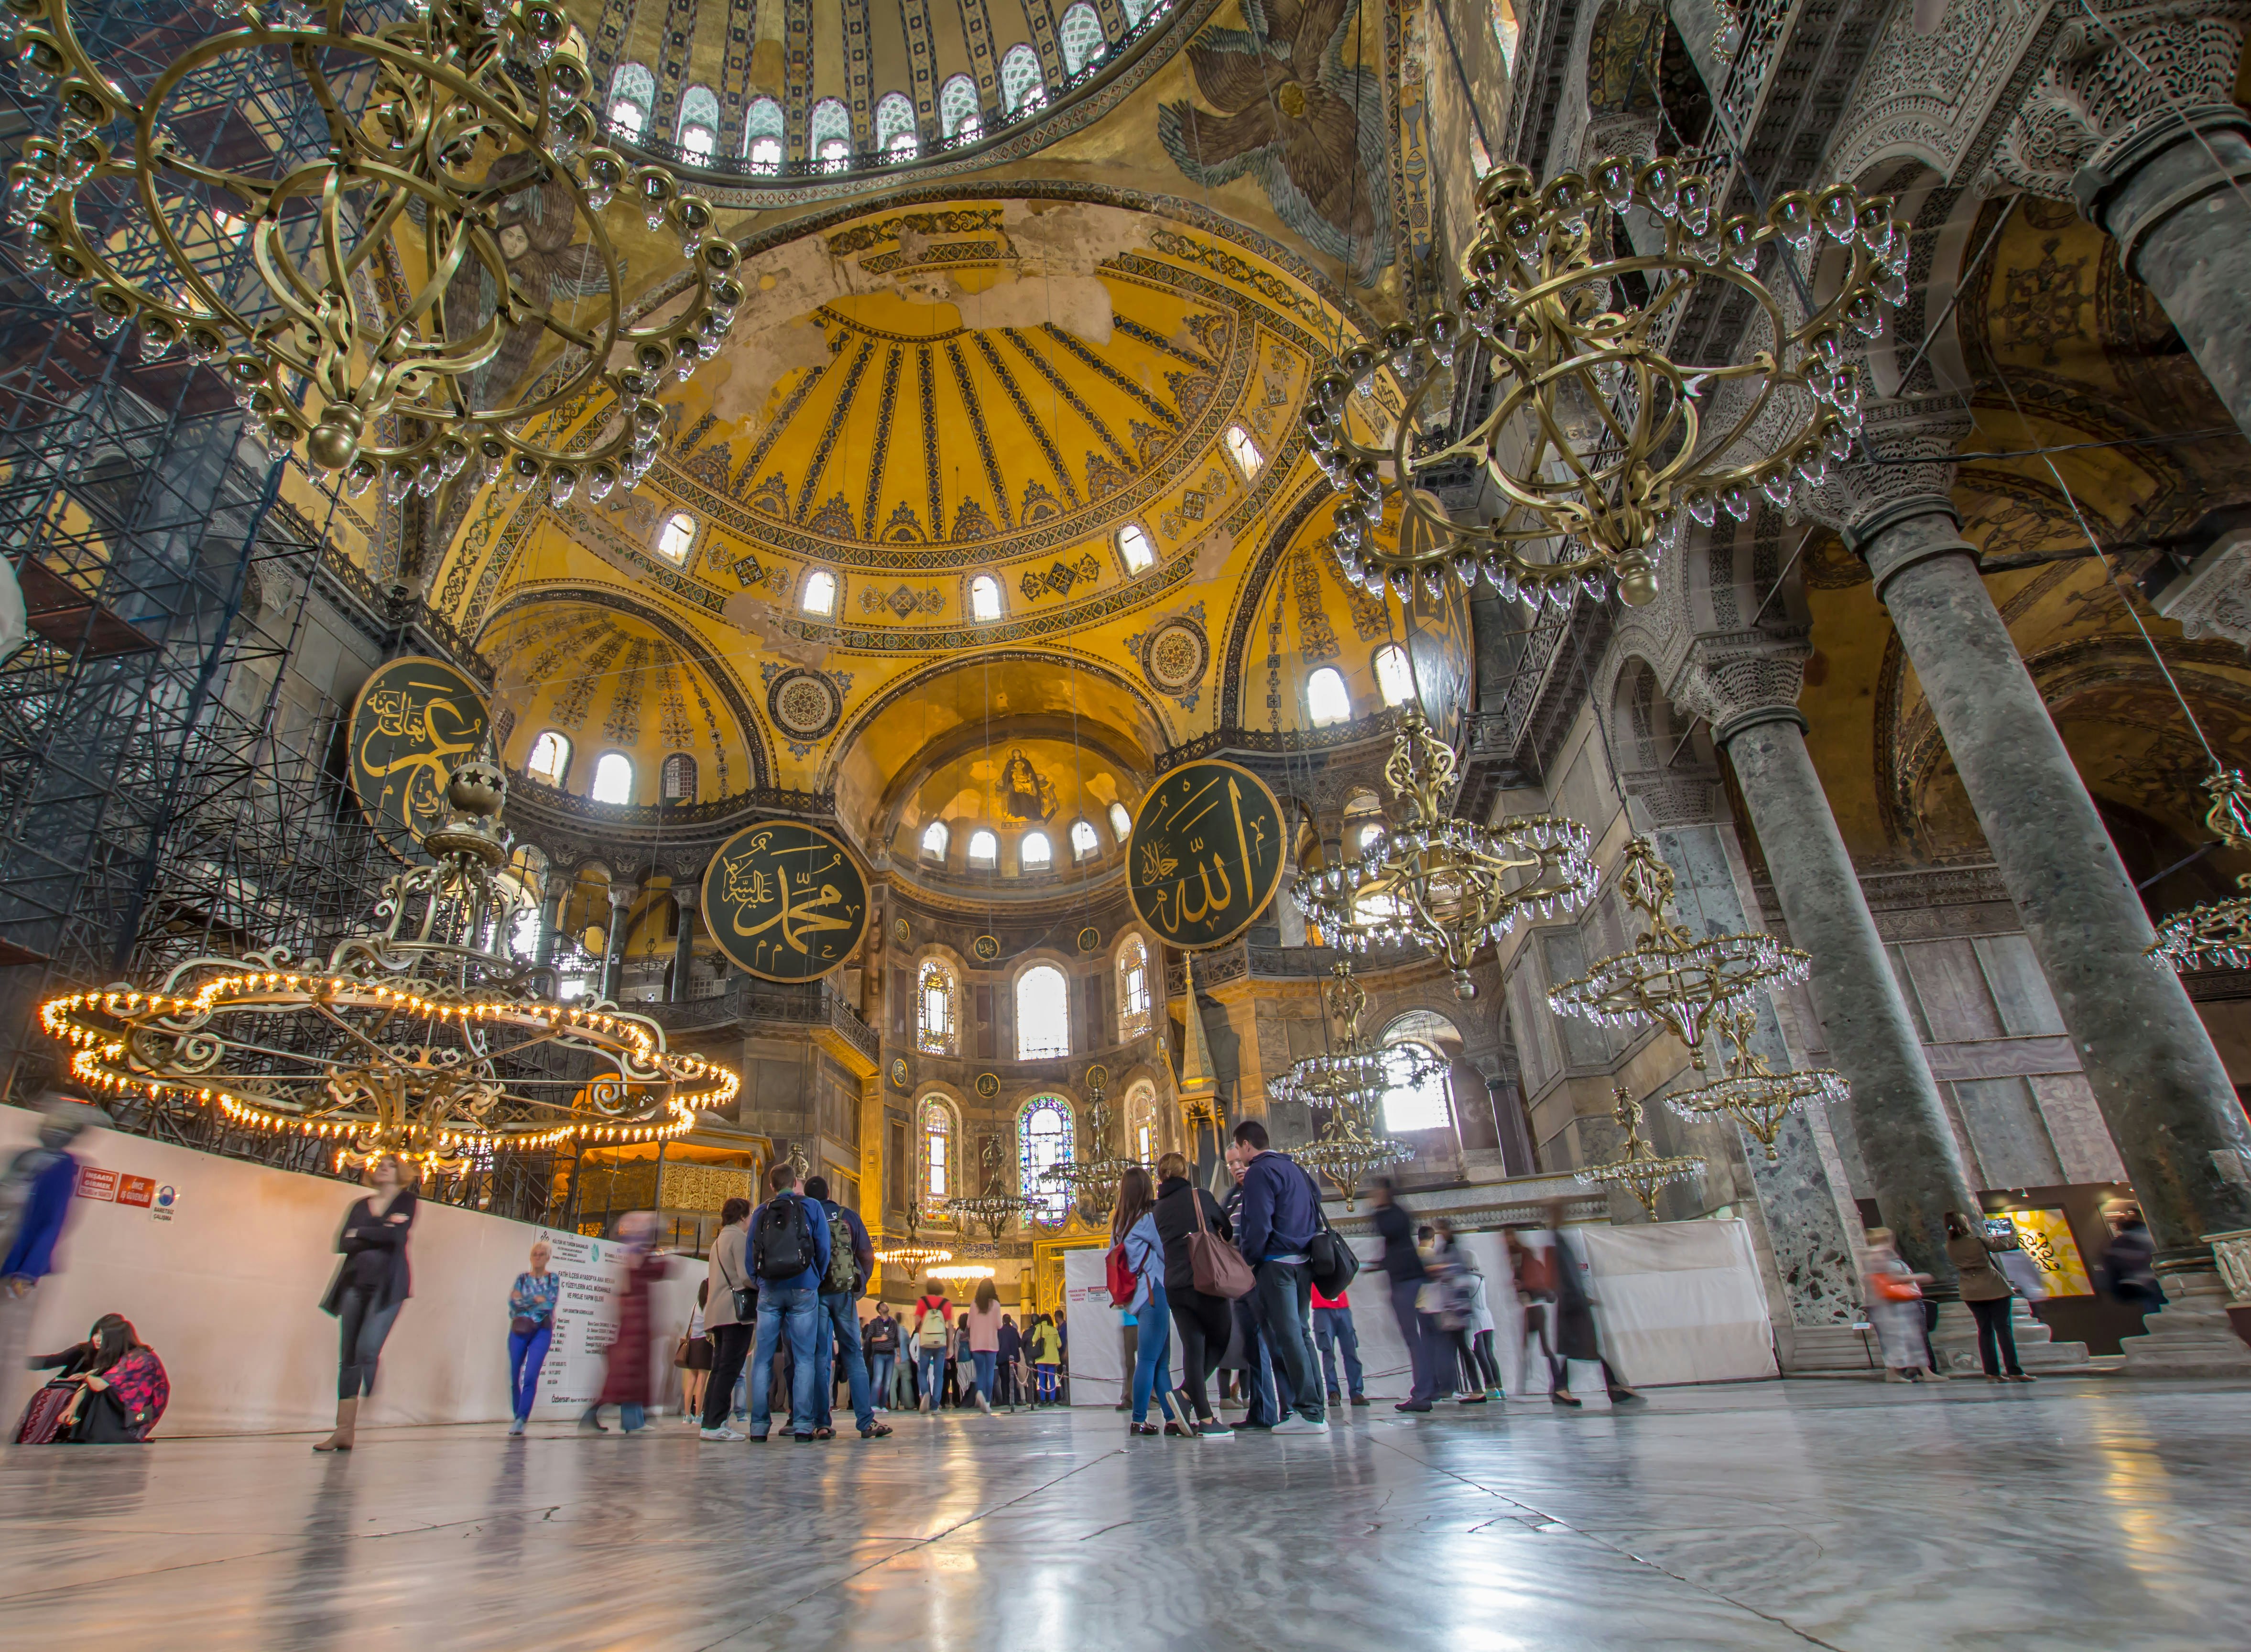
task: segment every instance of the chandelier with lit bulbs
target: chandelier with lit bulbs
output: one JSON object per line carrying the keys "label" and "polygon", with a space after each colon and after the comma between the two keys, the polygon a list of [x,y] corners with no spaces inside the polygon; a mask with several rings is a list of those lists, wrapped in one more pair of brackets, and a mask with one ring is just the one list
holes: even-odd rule
{"label": "chandelier with lit bulbs", "polygon": [[1400,708],[1398,732],[1384,771],[1386,782],[1400,805],[1401,819],[1370,844],[1336,866],[1300,874],[1292,896],[1328,944],[1352,953],[1389,946],[1422,945],[1443,957],[1459,999],[1475,997],[1469,968],[1480,950],[1501,939],[1520,919],[1574,910],[1591,895],[1597,882],[1587,828],[1562,816],[1518,816],[1488,826],[1448,814],[1458,783],[1456,754],[1411,702]]}
{"label": "chandelier with lit bulbs", "polygon": [[919,1234],[920,1213],[916,1201],[910,1201],[905,1215],[906,1231],[903,1242],[874,1251],[875,1259],[883,1265],[897,1268],[909,1276],[918,1275],[930,1264],[950,1261],[953,1253],[950,1249],[922,1242]]}
{"label": "chandelier with lit bulbs", "polygon": [[1761,1144],[1770,1163],[1779,1159],[1777,1139],[1789,1117],[1811,1102],[1833,1105],[1849,1099],[1849,1087],[1840,1074],[1830,1069],[1793,1070],[1778,1074],[1750,1047],[1757,1012],[1742,1007],[1724,1017],[1721,1030],[1734,1048],[1722,1077],[1707,1084],[1666,1095],[1665,1101],[1676,1115],[1689,1122],[1702,1122],[1719,1116],[1731,1116]]}
{"label": "chandelier with lit bulbs", "polygon": [[1574,1177],[1583,1185],[1618,1189],[1631,1194],[1653,1220],[1658,1198],[1664,1186],[1700,1178],[1707,1167],[1707,1160],[1694,1156],[1660,1156],[1641,1133],[1644,1108],[1625,1086],[1615,1086],[1613,1116],[1626,1133],[1618,1159],[1576,1170]]}
{"label": "chandelier with lit bulbs", "polygon": [[[1439,591],[1449,576],[1467,589],[1481,576],[1504,598],[1540,601],[1582,588],[1643,606],[1658,595],[1658,553],[1687,516],[1710,525],[1721,511],[1742,521],[1761,494],[1780,507],[1819,484],[1861,427],[1862,377],[1847,354],[1882,334],[1884,306],[1905,301],[1908,233],[1887,196],[1863,197],[1847,185],[1780,195],[1762,217],[1717,218],[1714,181],[1672,159],[1615,156],[1539,186],[1521,167],[1499,167],[1478,188],[1479,230],[1464,255],[1458,306],[1349,349],[1313,383],[1305,419],[1310,452],[1345,501],[1335,508],[1330,544],[1347,573],[1373,589]],[[1714,287],[1732,288],[1763,316],[1765,344],[1742,362],[1704,364],[1673,360],[1670,344],[1681,315]],[[1481,344],[1496,386],[1491,411],[1458,438],[1420,450],[1429,404],[1472,337]],[[1481,469],[1504,502],[1494,521],[1457,524],[1428,490],[1430,475],[1469,460]],[[1386,368],[1408,395],[1388,432],[1375,430],[1353,397]],[[1768,281],[1797,270],[1832,294],[1817,304],[1803,285],[1782,297]],[[1375,535],[1394,493],[1403,515],[1389,548]],[[1652,250],[1617,252],[1640,237]]]}
{"label": "chandelier with lit bulbs", "polygon": [[[2146,950],[2149,956],[2177,971],[2251,967],[2251,892],[2218,902],[2200,903],[2168,917],[2157,929],[2157,940]],[[2239,770],[2217,771],[2203,783],[2213,800],[2206,818],[2206,826],[2226,848],[2239,851],[2251,849],[2251,785]],[[2251,891],[2251,873],[2238,877],[2238,888]]]}
{"label": "chandelier with lit bulbs", "polygon": [[184,1100],[213,1109],[235,1128],[297,1134],[335,1143],[337,1170],[397,1155],[444,1175],[488,1163],[494,1151],[536,1151],[574,1138],[587,1144],[643,1143],[675,1137],[695,1127],[698,1109],[726,1105],[739,1087],[736,1074],[696,1054],[668,1050],[661,1026],[603,999],[561,1001],[546,995],[553,972],[511,955],[530,900],[514,881],[495,875],[509,852],[500,817],[506,785],[497,765],[477,757],[453,770],[446,791],[448,812],[422,840],[433,863],[406,868],[385,881],[374,912],[381,928],[343,937],[323,958],[294,959],[284,949],[189,959],[146,987],[123,983],[58,997],[41,1006],[44,1030],[75,1046],[73,1075],[107,1091]]}
{"label": "chandelier with lit bulbs", "polygon": [[[12,31],[24,89],[54,95],[59,115],[10,169],[12,220],[26,227],[52,296],[85,295],[100,335],[137,325],[145,357],[184,349],[225,377],[270,452],[294,449],[357,492],[381,479],[393,501],[466,474],[482,484],[507,471],[519,492],[543,486],[556,502],[635,485],[654,460],[663,415],[654,391],[713,354],[743,299],[736,247],[715,233],[711,204],[681,189],[672,174],[599,145],[585,39],[553,0],[411,0],[399,20],[364,28],[335,0],[322,8],[218,0],[224,27],[182,45],[170,66],[144,87],[125,87],[105,73],[73,26],[68,0],[11,0],[0,27]],[[198,158],[167,122],[170,105],[241,53],[268,55],[301,114],[318,110],[325,141],[281,148],[275,166],[257,173]],[[686,279],[656,321],[627,322],[621,260],[603,215],[613,199],[638,205],[651,232],[671,230],[685,248]],[[540,222],[540,243],[515,245],[499,219],[513,203]],[[548,442],[591,408],[598,422],[564,449]],[[577,280],[557,277],[558,245],[573,259]],[[239,273],[246,238],[255,273]],[[155,273],[126,273],[153,255]],[[569,235],[545,220],[568,213]]]}
{"label": "chandelier with lit bulbs", "polygon": [[1645,931],[1631,950],[1600,959],[1583,976],[1549,992],[1550,1008],[1608,1026],[1638,1027],[1656,1022],[1689,1049],[1694,1068],[1706,1067],[1702,1044],[1715,1020],[1748,1003],[1757,992],[1778,990],[1805,979],[1811,957],[1763,932],[1724,933],[1698,941],[1666,915],[1675,878],[1651,840],[1637,837],[1627,844],[1622,857],[1619,888],[1628,905],[1646,919]]}

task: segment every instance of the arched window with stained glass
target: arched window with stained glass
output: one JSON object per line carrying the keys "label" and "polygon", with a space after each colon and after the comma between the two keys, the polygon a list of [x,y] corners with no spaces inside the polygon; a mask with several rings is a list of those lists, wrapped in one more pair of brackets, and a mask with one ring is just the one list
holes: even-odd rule
{"label": "arched window with stained glass", "polygon": [[1029,45],[1019,45],[1011,48],[1001,61],[1001,78],[1005,107],[1012,114],[1042,107],[1046,101],[1044,79],[1036,53]]}
{"label": "arched window with stained glass", "polygon": [[1073,1117],[1069,1106],[1059,1096],[1045,1095],[1033,1098],[1021,1111],[1018,1123],[1020,1185],[1026,1199],[1026,1211],[1035,1224],[1058,1226],[1068,1217],[1075,1195],[1068,1184],[1056,1180],[1054,1172],[1070,1158],[1074,1139]]}
{"label": "arched window with stained glass", "polygon": [[918,1194],[927,1213],[942,1213],[946,1201],[966,1192],[958,1183],[959,1172],[957,1145],[960,1136],[953,1109],[943,1097],[934,1095],[925,1097],[920,1109],[920,1142]]}
{"label": "arched window with stained glass", "polygon": [[925,959],[919,969],[917,1003],[918,1048],[925,1053],[951,1055],[956,1053],[959,986],[952,968],[940,959]]}
{"label": "arched window with stained glass", "polygon": [[1070,6],[1061,19],[1058,32],[1067,72],[1074,76],[1107,53],[1107,44],[1099,18],[1093,5],[1083,3]]}

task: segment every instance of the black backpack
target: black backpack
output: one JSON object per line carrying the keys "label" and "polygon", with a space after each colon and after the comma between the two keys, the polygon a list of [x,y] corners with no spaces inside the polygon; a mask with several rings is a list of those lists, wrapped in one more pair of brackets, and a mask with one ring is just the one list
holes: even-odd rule
{"label": "black backpack", "polygon": [[751,1267],[761,1279],[782,1282],[795,1278],[814,1266],[818,1254],[805,1199],[793,1194],[777,1194],[759,1213],[754,1223],[751,1241]]}

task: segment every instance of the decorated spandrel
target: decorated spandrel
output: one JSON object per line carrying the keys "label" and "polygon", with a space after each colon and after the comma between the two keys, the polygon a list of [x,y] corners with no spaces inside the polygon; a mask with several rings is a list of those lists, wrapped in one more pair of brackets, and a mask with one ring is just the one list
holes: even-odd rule
{"label": "decorated spandrel", "polygon": [[1221,945],[1247,929],[1266,908],[1278,886],[1283,867],[1285,837],[1279,805],[1268,787],[1252,772],[1231,763],[1204,759],[1168,772],[1145,798],[1128,841],[1128,890],[1138,914],[1167,944],[1195,950]]}
{"label": "decorated spandrel", "polygon": [[447,778],[484,740],[489,722],[488,708],[476,684],[445,660],[409,655],[385,663],[368,680],[355,705],[350,723],[350,765],[354,790],[371,825],[386,831],[406,830],[417,844],[445,812]]}
{"label": "decorated spandrel", "polygon": [[869,902],[865,877],[842,843],[820,828],[795,821],[775,821],[746,827],[724,842],[704,874],[701,907],[709,932],[731,962],[757,977],[775,981],[806,981],[825,976],[843,964],[857,948],[866,928]]}

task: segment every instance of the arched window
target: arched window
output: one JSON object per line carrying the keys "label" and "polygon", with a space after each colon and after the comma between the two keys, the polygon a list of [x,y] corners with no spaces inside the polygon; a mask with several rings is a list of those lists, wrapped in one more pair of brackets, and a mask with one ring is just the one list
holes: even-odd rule
{"label": "arched window", "polygon": [[1033,1222],[1053,1227],[1066,1220],[1075,1196],[1070,1185],[1056,1179],[1056,1170],[1071,1158],[1074,1122],[1069,1107],[1059,1096],[1040,1096],[1029,1102],[1020,1115],[1018,1124],[1021,1189],[1026,1199],[1026,1209]]}
{"label": "arched window", "polygon": [[925,1053],[951,1055],[956,1051],[958,985],[952,970],[940,959],[926,959],[919,968],[917,1000],[917,1048]]}
{"label": "arched window", "polygon": [[710,88],[700,85],[689,86],[682,92],[678,133],[679,146],[692,163],[708,161],[716,149],[720,114],[717,94]]}
{"label": "arched window", "polygon": [[1361,824],[1353,829],[1351,847],[1354,853],[1365,854],[1380,842],[1385,833],[1385,824],[1380,820],[1371,820]]}
{"label": "arched window", "polygon": [[1154,1086],[1145,1081],[1135,1084],[1127,1096],[1125,1110],[1127,1155],[1141,1165],[1153,1166],[1162,1150]]}
{"label": "arched window", "polygon": [[1383,1098],[1383,1128],[1388,1133],[1452,1129],[1450,1063],[1437,1040],[1440,1035],[1455,1036],[1454,1028],[1442,1017],[1429,1012],[1416,1012],[1399,1018],[1383,1034],[1387,1077],[1391,1081]]}
{"label": "arched window", "polygon": [[850,124],[848,112],[842,101],[831,97],[814,104],[808,121],[808,152],[828,169],[841,169],[848,163],[850,150]]}
{"label": "arched window", "polygon": [[1377,651],[1374,662],[1375,675],[1381,700],[1387,708],[1398,707],[1413,697],[1413,681],[1409,660],[1405,649],[1396,644],[1388,644]]}
{"label": "arched window", "polygon": [[973,833],[969,842],[967,856],[970,866],[989,868],[997,865],[998,844],[996,836],[989,830],[980,829]]}
{"label": "arched window", "polygon": [[972,619],[977,621],[988,621],[1001,619],[1003,611],[1001,591],[998,581],[992,577],[980,575],[973,579],[970,590]]}
{"label": "arched window", "polygon": [[952,1108],[940,1097],[926,1097],[921,1107],[921,1154],[922,1168],[918,1192],[927,1213],[940,1213],[946,1201],[962,1192],[956,1184],[955,1121]]}
{"label": "arched window", "polygon": [[1001,63],[1001,76],[1004,107],[1012,114],[1044,106],[1045,99],[1043,79],[1037,56],[1029,45],[1017,45],[1006,54]]}
{"label": "arched window", "polygon": [[1044,833],[1035,831],[1026,834],[1020,843],[1020,865],[1023,870],[1046,870],[1051,863],[1051,848],[1049,840]]}
{"label": "arched window", "polygon": [[1070,828],[1070,838],[1075,861],[1082,861],[1098,854],[1100,847],[1098,834],[1091,823],[1083,819],[1074,823]]}
{"label": "arched window", "polygon": [[884,153],[911,156],[918,151],[919,142],[913,105],[904,95],[892,92],[879,100],[875,110],[875,131],[877,149]]}
{"label": "arched window", "polygon": [[1039,964],[1025,971],[1016,982],[1017,1061],[1058,1060],[1070,1054],[1068,1022],[1070,1009],[1068,981],[1061,970],[1050,964]]}
{"label": "arched window", "polygon": [[1128,574],[1137,574],[1153,565],[1156,559],[1153,547],[1146,531],[1137,524],[1128,522],[1118,531],[1117,542]]}
{"label": "arched window", "polygon": [[597,763],[590,794],[593,801],[607,804],[623,805],[631,802],[634,782],[633,767],[630,760],[622,753],[610,752],[603,755]]}
{"label": "arched window", "polygon": [[1100,20],[1093,6],[1081,1],[1064,12],[1058,30],[1066,71],[1074,76],[1091,63],[1098,61],[1106,53],[1107,46]]}
{"label": "arched window", "polygon": [[973,81],[966,74],[958,74],[948,79],[939,90],[938,103],[943,135],[972,142],[981,135],[981,121],[977,89]]}
{"label": "arched window", "polygon": [[620,65],[613,73],[607,112],[609,124],[628,139],[638,139],[643,132],[655,101],[655,82],[652,71],[636,62]]}
{"label": "arched window", "polygon": [[1322,667],[1313,672],[1307,681],[1306,701],[1310,723],[1317,729],[1349,722],[1352,716],[1351,701],[1342,674],[1333,667]]}
{"label": "arched window", "polygon": [[526,773],[533,778],[558,787],[562,785],[571,760],[571,744],[568,738],[558,731],[547,730],[534,740],[526,764]]}
{"label": "arched window", "polygon": [[942,862],[945,859],[950,840],[949,829],[942,820],[932,820],[922,833],[920,842],[921,851],[925,857]]}
{"label": "arched window", "polygon": [[1112,802],[1108,807],[1108,816],[1115,841],[1122,844],[1130,838],[1132,824],[1131,817],[1121,803]]}
{"label": "arched window", "polygon": [[685,563],[694,543],[697,529],[696,518],[684,510],[669,515],[659,536],[657,548],[661,554],[677,563]]}
{"label": "arched window", "polygon": [[755,170],[777,170],[784,157],[785,115],[779,101],[767,97],[752,102],[746,112],[745,125],[745,154]]}
{"label": "arched window", "polygon": [[687,753],[673,753],[666,757],[661,770],[661,794],[663,801],[671,804],[692,803],[696,798],[697,771],[695,758]]}
{"label": "arched window", "polygon": [[1119,1042],[1127,1042],[1149,1032],[1152,1023],[1152,1000],[1147,949],[1139,936],[1129,936],[1118,951],[1117,961],[1119,1012]]}
{"label": "arched window", "polygon": [[803,584],[800,606],[804,612],[826,617],[835,612],[836,592],[836,576],[827,570],[814,570],[807,574]]}
{"label": "arched window", "polygon": [[1254,478],[1264,462],[1263,454],[1249,434],[1239,425],[1229,425],[1224,433],[1223,443],[1231,460],[1246,480]]}

